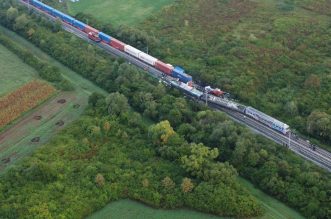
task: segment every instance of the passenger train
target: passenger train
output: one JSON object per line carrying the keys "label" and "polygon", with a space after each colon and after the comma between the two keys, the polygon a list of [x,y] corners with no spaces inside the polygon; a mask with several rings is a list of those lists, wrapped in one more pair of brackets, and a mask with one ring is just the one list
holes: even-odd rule
{"label": "passenger train", "polygon": [[162,62],[156,58],[120,41],[82,22],[47,5],[37,0],[23,0],[23,1],[48,14],[55,18],[57,18],[83,32],[92,40],[98,43],[101,42],[128,54],[142,61],[164,73],[169,79],[169,84],[181,90],[192,97],[199,99],[207,98],[208,101],[223,107],[240,112],[252,118],[277,131],[285,135],[290,131],[289,126],[288,125],[253,108],[244,106],[232,101],[223,98],[224,92],[219,89],[214,89],[209,86],[205,87],[203,91],[199,90],[196,88],[191,75],[185,73],[183,68]]}

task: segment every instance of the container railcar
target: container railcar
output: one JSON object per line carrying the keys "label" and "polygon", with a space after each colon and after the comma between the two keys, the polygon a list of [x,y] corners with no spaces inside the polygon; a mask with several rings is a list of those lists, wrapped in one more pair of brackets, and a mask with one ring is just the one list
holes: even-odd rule
{"label": "container railcar", "polygon": [[126,44],[114,38],[113,37],[109,45],[112,46],[112,47],[122,51],[124,51],[124,49],[126,45]]}
{"label": "container railcar", "polygon": [[139,58],[139,53],[140,55],[141,51],[129,45],[125,45],[124,50],[125,52],[137,58]]}
{"label": "container railcar", "polygon": [[112,38],[108,35],[102,32],[99,32],[99,38],[108,44],[110,43],[111,39]]}
{"label": "container railcar", "polygon": [[155,67],[155,68],[163,72],[168,75],[172,75],[171,74],[174,68],[172,65],[161,62],[163,61],[158,60],[157,62],[156,60]]}
{"label": "container railcar", "polygon": [[182,82],[187,83],[192,81],[192,76],[185,73],[183,68],[177,66],[177,67],[174,68],[171,75],[176,78],[177,78]]}
{"label": "container railcar", "polygon": [[143,52],[140,52],[138,58],[139,56],[139,59],[149,64],[150,65],[155,66],[155,64],[157,60],[157,59]]}

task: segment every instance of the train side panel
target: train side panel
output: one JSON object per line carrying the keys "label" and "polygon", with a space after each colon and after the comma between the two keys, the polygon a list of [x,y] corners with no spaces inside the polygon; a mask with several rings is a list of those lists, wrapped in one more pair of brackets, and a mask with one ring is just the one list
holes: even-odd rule
{"label": "train side panel", "polygon": [[129,45],[127,45],[124,47],[124,51],[129,54],[137,58],[139,58],[139,53],[140,55],[141,51]]}
{"label": "train side panel", "polygon": [[155,67],[155,68],[163,72],[168,75],[172,75],[171,74],[174,68],[173,66],[162,62],[163,61],[158,60],[157,62],[156,60]]}
{"label": "train side panel", "polygon": [[140,52],[138,56],[140,60],[141,60],[153,66],[154,66],[157,60],[157,59],[143,52]]}
{"label": "train side panel", "polygon": [[99,38],[104,41],[108,44],[111,42],[111,37],[108,35],[102,32],[99,33]]}
{"label": "train side panel", "polygon": [[124,46],[125,48],[126,44],[114,38],[112,38],[110,43],[110,47],[111,45],[112,47],[122,51],[124,51]]}
{"label": "train side panel", "polygon": [[89,33],[99,34],[100,31],[88,25],[86,25],[84,31],[84,32],[88,34]]}
{"label": "train side panel", "polygon": [[84,31],[86,26],[88,26],[86,24],[77,20],[74,20],[73,25],[75,27],[83,31]]}
{"label": "train side panel", "polygon": [[184,70],[185,69],[181,69],[183,68],[177,66],[177,67],[174,68],[172,72],[172,76],[179,79],[182,82],[187,83],[192,81],[192,76],[185,73]]}

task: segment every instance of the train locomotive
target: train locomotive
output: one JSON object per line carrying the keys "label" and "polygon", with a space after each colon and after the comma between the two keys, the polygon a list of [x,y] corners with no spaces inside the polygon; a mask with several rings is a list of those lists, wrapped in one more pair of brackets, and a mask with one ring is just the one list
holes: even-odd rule
{"label": "train locomotive", "polygon": [[240,112],[252,118],[277,131],[285,135],[290,131],[288,125],[257,110],[251,107],[247,107],[230,100],[223,98],[224,92],[219,89],[214,89],[209,86],[205,87],[203,91],[195,88],[192,76],[188,74],[186,74],[184,69],[178,66],[173,66],[170,64],[165,63],[150,55],[145,53],[110,36],[82,22],[47,5],[37,0],[21,0],[27,3],[64,22],[87,34],[88,38],[97,43],[101,42],[130,55],[138,59],[164,73],[165,76],[169,78],[169,84],[181,90],[185,93],[197,99],[206,99],[210,102],[226,108]]}

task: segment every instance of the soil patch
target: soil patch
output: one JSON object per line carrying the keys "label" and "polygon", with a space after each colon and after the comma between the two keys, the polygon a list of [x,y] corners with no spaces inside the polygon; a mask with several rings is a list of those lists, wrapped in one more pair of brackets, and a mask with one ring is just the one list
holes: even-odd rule
{"label": "soil patch", "polygon": [[66,99],[61,99],[56,102],[62,104],[66,103]]}
{"label": "soil patch", "polygon": [[32,142],[36,143],[40,141],[40,137],[33,137],[35,138],[31,139],[31,143]]}
{"label": "soil patch", "polygon": [[41,120],[42,118],[42,116],[38,115],[37,115],[33,117],[35,120]]}
{"label": "soil patch", "polygon": [[55,124],[58,126],[63,126],[64,125],[64,121],[62,120],[59,121]]}

